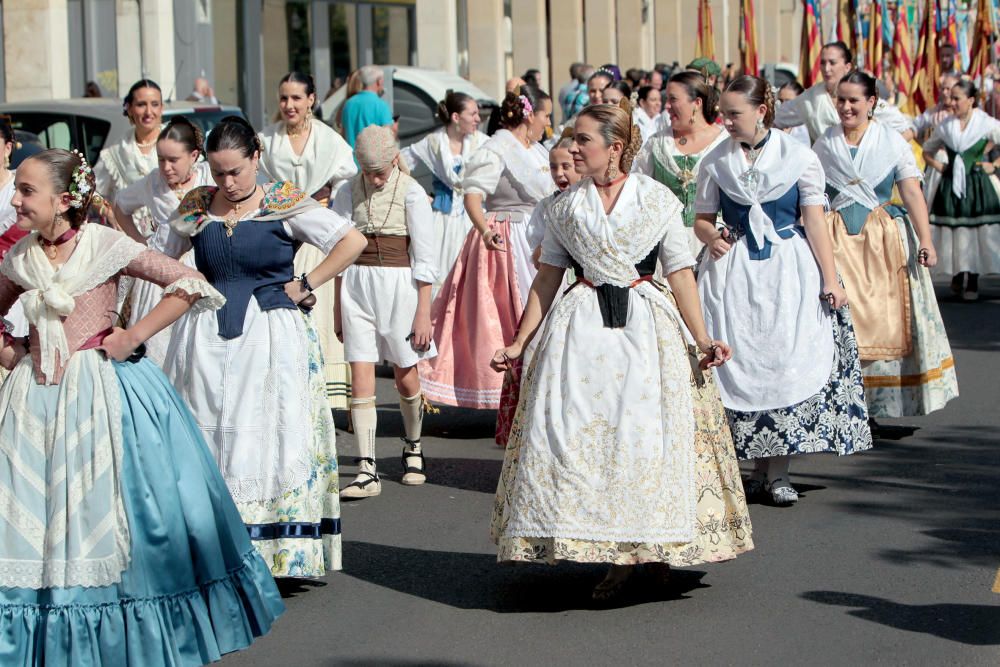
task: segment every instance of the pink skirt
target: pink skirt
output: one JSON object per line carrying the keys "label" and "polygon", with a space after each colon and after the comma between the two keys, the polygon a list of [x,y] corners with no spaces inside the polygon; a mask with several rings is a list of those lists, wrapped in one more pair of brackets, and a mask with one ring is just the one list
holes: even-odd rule
{"label": "pink skirt", "polygon": [[515,266],[514,247],[511,241],[511,223],[506,220],[500,222],[492,221],[492,228],[501,235],[506,252],[487,250],[476,228],[469,232],[456,262],[432,305],[433,336],[439,356],[418,364],[423,392],[429,400],[447,405],[479,409],[498,409],[504,375],[491,370],[489,363],[495,352],[509,344],[513,340],[523,309]]}

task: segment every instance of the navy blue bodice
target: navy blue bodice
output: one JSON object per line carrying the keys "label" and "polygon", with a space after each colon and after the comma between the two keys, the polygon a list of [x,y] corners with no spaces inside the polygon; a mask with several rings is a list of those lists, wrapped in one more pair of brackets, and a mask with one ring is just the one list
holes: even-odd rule
{"label": "navy blue bodice", "polygon": [[[804,231],[796,224],[800,216],[799,209],[799,189],[796,183],[783,195],[777,199],[767,202],[761,202],[761,207],[766,215],[773,221],[775,230],[782,239],[789,239],[797,234],[804,237]],[[763,248],[758,247],[749,229],[749,214],[750,206],[740,204],[731,199],[725,192],[720,190],[720,202],[723,220],[727,226],[736,229],[739,235],[746,237],[750,258],[754,260],[765,260],[770,258],[772,242],[765,240]]]}
{"label": "navy blue bodice", "polygon": [[284,284],[293,279],[293,263],[296,244],[286,231],[282,221],[257,221],[249,219],[238,223],[231,237],[227,236],[222,222],[217,220],[207,222],[203,230],[192,238],[197,268],[216,289],[226,297],[226,303],[217,313],[220,337],[227,339],[237,338],[241,335],[250,298],[254,297],[262,311],[277,309],[295,309],[297,305],[284,293]]}

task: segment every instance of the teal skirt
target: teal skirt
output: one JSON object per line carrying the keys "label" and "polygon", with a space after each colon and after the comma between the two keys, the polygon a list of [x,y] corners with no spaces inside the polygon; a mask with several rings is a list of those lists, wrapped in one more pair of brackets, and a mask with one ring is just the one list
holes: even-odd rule
{"label": "teal skirt", "polygon": [[[131,540],[129,564],[116,584],[100,587],[44,588],[0,588],[0,665],[175,667],[206,664],[250,645],[255,638],[266,633],[285,607],[268,569],[250,543],[247,531],[191,413],[158,367],[146,359],[137,362],[114,363],[122,400],[123,456],[120,481]],[[28,398],[37,410],[53,404],[60,387],[32,385]]]}

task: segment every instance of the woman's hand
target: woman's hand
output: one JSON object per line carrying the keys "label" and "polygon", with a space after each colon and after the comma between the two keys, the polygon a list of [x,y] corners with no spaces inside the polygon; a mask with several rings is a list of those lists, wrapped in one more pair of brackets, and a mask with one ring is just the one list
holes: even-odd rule
{"label": "woman's hand", "polygon": [[923,266],[929,268],[936,266],[938,259],[934,245],[930,240],[925,240],[920,243],[920,247],[918,253],[918,263]]}
{"label": "woman's hand", "polygon": [[312,293],[304,289],[302,282],[298,279],[294,279],[284,284],[284,290],[287,296],[291,299],[293,303],[297,305]]}
{"label": "woman's hand", "polygon": [[430,349],[431,341],[431,320],[429,316],[418,309],[413,321],[411,332],[409,338],[411,346],[416,352],[423,352]]}
{"label": "woman's hand", "polygon": [[491,368],[496,372],[501,373],[511,369],[511,363],[522,356],[523,352],[523,346],[516,341],[505,348],[496,351],[490,363]]}
{"label": "woman's hand", "polygon": [[992,162],[982,162],[978,164],[984,172],[988,175],[993,175],[996,171],[996,165]]}
{"label": "woman's hand", "polygon": [[731,236],[728,229],[723,228],[717,237],[709,243],[709,248],[711,256],[713,260],[718,260],[731,250]]}
{"label": "woman's hand", "polygon": [[133,353],[142,341],[136,339],[132,331],[115,327],[110,335],[105,337],[98,349],[103,351],[109,357],[119,362],[126,361]]}
{"label": "woman's hand", "polygon": [[26,338],[8,338],[5,334],[4,338],[11,341],[11,344],[4,346],[0,353],[0,366],[9,371],[13,370],[23,357],[27,355],[29,351],[26,344]]}
{"label": "woman's hand", "polygon": [[847,292],[838,284],[826,284],[823,289],[823,293],[818,297],[829,304],[832,309],[838,309],[848,304]]}
{"label": "woman's hand", "polygon": [[720,340],[708,340],[698,344],[699,349],[706,355],[699,362],[699,367],[703,370],[720,366],[732,358],[732,352],[730,347],[724,342]]}
{"label": "woman's hand", "polygon": [[490,228],[481,233],[485,247],[489,250],[494,251],[506,252],[502,236],[500,233],[491,228]]}

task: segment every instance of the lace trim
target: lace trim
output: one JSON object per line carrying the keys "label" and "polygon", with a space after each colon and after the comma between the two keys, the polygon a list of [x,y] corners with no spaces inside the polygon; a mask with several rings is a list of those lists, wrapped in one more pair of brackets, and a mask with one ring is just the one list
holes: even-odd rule
{"label": "lace trim", "polygon": [[499,157],[504,166],[511,183],[519,189],[524,197],[535,204],[551,194],[554,187],[547,166],[543,173],[541,161],[533,166],[527,157],[526,152],[534,151],[534,148],[525,148],[508,130],[500,130],[481,149],[491,151]]}
{"label": "lace trim", "polygon": [[191,297],[199,294],[198,300],[192,305],[192,312],[215,311],[223,307],[227,299],[208,282],[202,279],[187,277],[183,277],[166,286],[163,291],[164,296],[174,294],[184,297]]}
{"label": "lace trim", "polygon": [[106,251],[101,254],[87,270],[88,276],[72,296],[77,296],[93,289],[102,284],[123,270],[143,252],[147,249],[145,246],[116,231],[95,225],[86,225],[90,232],[100,235],[114,237]]}

